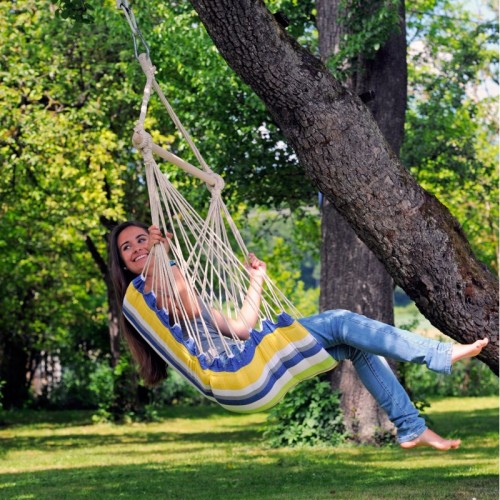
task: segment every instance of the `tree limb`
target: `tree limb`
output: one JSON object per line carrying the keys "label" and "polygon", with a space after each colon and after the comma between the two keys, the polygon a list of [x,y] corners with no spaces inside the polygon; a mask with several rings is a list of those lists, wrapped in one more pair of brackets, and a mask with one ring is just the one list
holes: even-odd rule
{"label": "tree limb", "polygon": [[389,147],[369,111],[359,98],[336,81],[321,62],[287,34],[260,0],[190,0],[222,55],[233,69],[260,97],[294,149],[304,170],[319,189],[343,215],[359,236],[379,258],[394,279],[411,297],[425,316],[442,332],[463,343],[487,336],[491,342],[479,357],[498,374],[498,282],[496,277],[476,259],[459,224],[436,198],[421,188]]}

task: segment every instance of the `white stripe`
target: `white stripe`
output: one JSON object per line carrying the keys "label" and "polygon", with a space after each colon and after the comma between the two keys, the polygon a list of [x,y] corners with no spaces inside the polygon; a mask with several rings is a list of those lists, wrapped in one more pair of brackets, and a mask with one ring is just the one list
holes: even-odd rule
{"label": "white stripe", "polygon": [[[270,373],[282,364],[282,359],[294,353],[311,343],[311,337],[308,336],[296,342],[287,344],[284,348],[276,352],[263,367],[262,375],[253,383],[239,389],[219,389],[206,384],[198,377],[199,385],[203,387],[205,391],[213,393],[218,398],[236,400],[249,397],[254,393],[259,392],[266,383],[270,375]],[[250,408],[257,406],[261,406],[274,398],[277,392],[288,382],[296,376],[314,366],[323,362],[330,357],[326,351],[320,350],[315,355],[304,359],[294,366],[287,369],[266,394],[265,396],[254,403],[247,405]],[[190,372],[189,367],[178,359],[174,352],[151,327],[147,321],[143,319],[136,308],[127,300],[123,304],[135,319],[158,343],[164,347],[165,351],[181,365],[188,372]],[[194,377],[197,372],[191,372]],[[169,331],[168,335],[172,335]],[[163,354],[158,352],[160,356]]]}

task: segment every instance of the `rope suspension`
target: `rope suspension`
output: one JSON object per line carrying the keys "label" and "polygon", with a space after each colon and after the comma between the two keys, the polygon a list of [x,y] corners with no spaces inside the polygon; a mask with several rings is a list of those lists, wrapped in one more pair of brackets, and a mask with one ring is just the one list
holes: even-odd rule
{"label": "rope suspension", "polygon": [[[134,128],[133,143],[142,156],[145,167],[152,221],[165,234],[171,234],[169,248],[160,244],[155,245],[149,254],[143,273],[129,285],[123,302],[123,313],[126,319],[156,352],[205,396],[231,410],[241,412],[261,411],[275,405],[288,390],[302,380],[333,368],[335,361],[317,342],[311,334],[295,320],[300,314],[267,275],[262,276],[263,284],[254,281],[248,269],[249,252],[222,198],[224,182],[207,164],[166,98],[155,78],[155,69],[150,60],[149,49],[126,0],[118,0],[118,7],[123,9],[132,31],[136,56],[146,77],[139,118]],[[153,142],[152,136],[144,128],[149,102],[153,94],[157,95],[180,134],[189,146],[201,168],[195,166]],[[211,194],[207,215],[203,219],[183,196],[157,164],[155,157],[159,157],[203,182]],[[249,340],[242,340],[230,325],[243,323]],[[146,48],[146,52],[138,54],[139,44]],[[175,279],[178,272],[183,279]]]}
{"label": "rope suspension", "polygon": [[[119,8],[123,9],[132,31],[135,51],[140,43],[147,48],[147,53],[135,54],[146,77],[139,117],[134,128],[133,143],[141,154],[144,162],[153,224],[161,228],[164,233],[173,233],[170,248],[172,260],[163,246],[155,245],[143,274],[148,273],[150,262],[154,258],[155,262],[152,288],[176,324],[183,323],[182,318],[187,316],[171,270],[171,260],[175,262],[187,282],[191,300],[201,302],[212,323],[214,319],[210,312],[214,309],[223,311],[225,316],[234,318],[245,302],[250,284],[249,275],[245,265],[249,252],[221,196],[224,185],[224,180],[209,167],[190,135],[173,109],[155,78],[155,68],[150,59],[148,46],[126,1],[117,1]],[[144,128],[150,100],[153,94],[157,95],[175,126],[195,156],[201,168],[195,166],[153,142],[152,137]],[[167,174],[163,173],[155,160],[155,155],[204,182],[212,195],[207,215],[204,220],[171,183]],[[260,304],[252,304],[261,309],[261,319],[274,317],[283,310],[291,311],[296,317],[300,314],[267,276],[266,287]],[[203,320],[194,326],[190,323],[182,326],[189,331],[189,338],[201,349],[201,336],[207,337],[210,350],[214,348],[212,338],[207,335],[207,322]],[[232,355],[227,345],[227,337],[219,331],[220,339],[228,355]],[[241,343],[236,334],[232,332],[232,340]]]}

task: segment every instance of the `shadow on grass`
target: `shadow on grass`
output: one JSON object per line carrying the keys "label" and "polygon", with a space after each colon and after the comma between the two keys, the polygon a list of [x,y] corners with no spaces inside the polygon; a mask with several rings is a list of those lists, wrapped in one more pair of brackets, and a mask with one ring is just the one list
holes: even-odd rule
{"label": "shadow on grass", "polygon": [[286,460],[272,454],[268,464],[247,462],[208,463],[193,465],[145,464],[48,470],[25,473],[0,474],[0,498],[34,498],[38,499],[69,498],[128,498],[132,499],[155,496],[162,499],[207,500],[227,498],[250,499],[362,499],[392,498],[431,499],[462,499],[479,498],[485,500],[498,499],[498,480],[495,474],[484,474],[472,476],[461,475],[455,466],[441,467],[386,469],[378,467],[376,462],[371,465],[344,460],[319,458],[316,453],[309,457],[301,454],[300,459]]}
{"label": "shadow on grass", "polygon": [[[494,408],[461,412],[443,412],[432,415],[438,432],[445,434],[457,432],[464,440],[463,448],[444,455],[428,449],[404,451],[395,446],[380,449],[365,447],[347,447],[304,449],[268,449],[263,446],[260,423],[248,423],[247,417],[229,413],[217,407],[174,408],[162,410],[162,422],[149,426],[111,426],[94,431],[89,426],[90,412],[64,412],[24,413],[19,422],[29,422],[16,437],[16,425],[0,442],[4,458],[11,452],[30,454],[35,451],[49,454],[53,452],[58,464],[67,463],[67,467],[46,469],[40,470],[36,461],[30,463],[28,472],[0,473],[0,499],[114,498],[136,499],[154,496],[161,499],[216,500],[224,498],[253,499],[344,499],[348,500],[367,499],[498,499],[498,474],[486,474],[498,460],[497,437],[490,437],[498,431],[498,410]],[[90,453],[97,459],[86,468],[71,458],[71,452],[63,459],[59,451],[81,449],[76,456]],[[213,430],[198,431],[200,423],[194,420],[207,421]],[[72,426],[84,426],[79,434],[78,428],[51,433],[45,429],[64,429]],[[187,420],[176,425],[185,432],[171,432],[176,419]],[[46,435],[35,432],[42,427]],[[124,456],[128,463],[119,463]]]}
{"label": "shadow on grass", "polygon": [[[60,427],[93,425],[92,417],[98,410],[94,410],[20,410],[4,411],[2,418],[2,428],[14,428],[20,426],[32,425],[41,428],[53,426]],[[176,418],[189,419],[212,418],[217,418],[221,415],[227,415],[228,412],[216,404],[207,404],[197,406],[180,406],[166,407],[158,410],[159,416],[165,419]],[[241,415],[234,414],[236,417]]]}
{"label": "shadow on grass", "polygon": [[179,432],[136,430],[132,427],[125,428],[118,434],[83,434],[79,433],[59,435],[41,436],[15,436],[11,438],[0,438],[0,456],[5,456],[9,451],[35,449],[39,451],[52,451],[58,449],[67,449],[90,448],[123,445],[128,446],[178,442],[185,443],[189,442],[196,443],[219,443],[223,442],[246,443],[259,443],[262,439],[262,432],[257,428],[250,428],[210,432]]}

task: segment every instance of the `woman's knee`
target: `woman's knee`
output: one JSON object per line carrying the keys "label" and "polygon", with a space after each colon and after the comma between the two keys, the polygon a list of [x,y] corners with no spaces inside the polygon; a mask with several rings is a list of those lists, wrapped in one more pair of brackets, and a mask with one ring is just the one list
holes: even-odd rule
{"label": "woman's knee", "polygon": [[350,313],[349,311],[338,309],[336,310],[328,310],[313,316],[299,319],[299,321],[320,343],[325,348],[329,348],[335,345],[343,343],[341,331],[342,331],[343,317]]}
{"label": "woman's knee", "polygon": [[347,319],[351,318],[355,314],[348,310],[342,309],[336,309],[332,310],[329,310],[322,314],[327,314],[328,319],[329,319],[332,331],[337,339],[337,341],[344,341],[345,339],[346,328],[345,327]]}
{"label": "woman's knee", "polygon": [[333,309],[325,311],[321,314],[332,318],[333,319],[337,319],[345,317],[353,314],[355,314],[350,311],[343,309]]}

